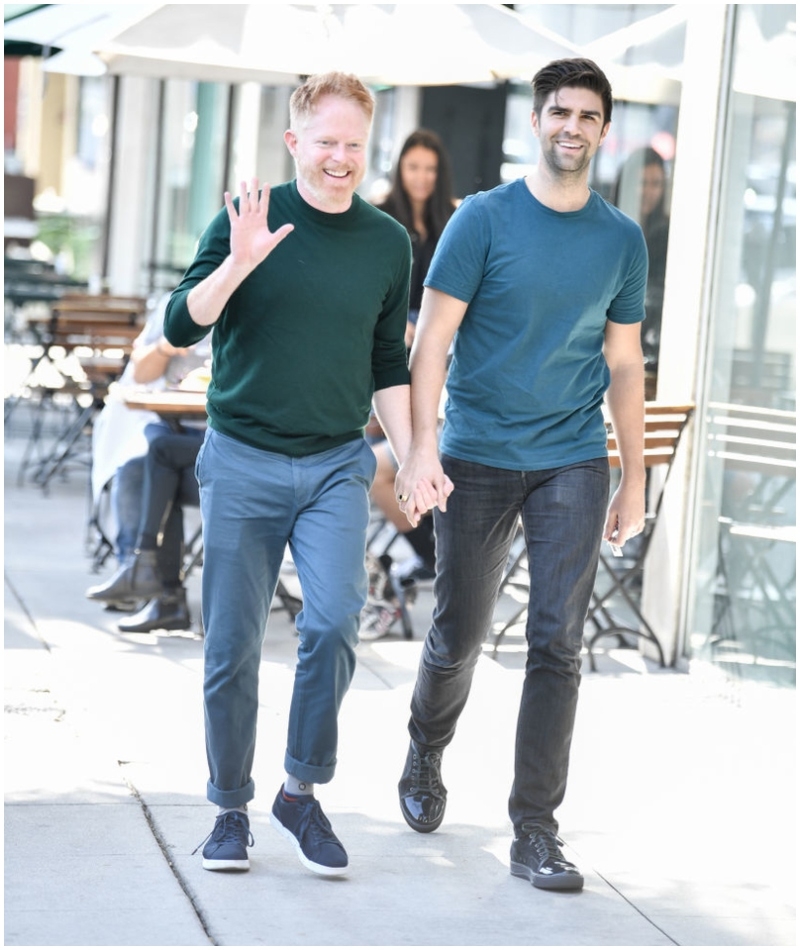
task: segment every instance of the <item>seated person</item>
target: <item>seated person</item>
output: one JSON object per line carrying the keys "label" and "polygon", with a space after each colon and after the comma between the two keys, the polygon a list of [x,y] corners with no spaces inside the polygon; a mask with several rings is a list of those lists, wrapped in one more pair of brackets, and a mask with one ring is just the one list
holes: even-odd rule
{"label": "seated person", "polygon": [[[144,479],[144,461],[149,449],[149,441],[145,434],[149,427],[157,427],[164,433],[171,432],[170,426],[153,412],[129,409],[124,402],[125,388],[147,389],[155,391],[175,386],[190,373],[207,364],[211,354],[210,335],[190,349],[174,348],[163,336],[164,309],[170,294],[165,294],[149,315],[144,329],[134,343],[131,358],[120,380],[111,388],[104,407],[93,426],[92,469],[91,481],[94,506],[97,511],[103,491],[110,486],[112,524],[107,531],[113,539],[115,555],[120,566],[126,564],[135,547],[142,513],[142,495]],[[135,599],[106,602],[109,608],[129,610],[137,606]]]}
{"label": "seated person", "polygon": [[89,599],[110,603],[147,601],[146,605],[134,616],[117,624],[121,632],[148,632],[155,629],[188,629],[191,621],[181,576],[183,544],[183,505],[199,506],[199,490],[194,473],[194,465],[204,437],[204,429],[187,427],[175,432],[159,426],[148,426],[149,450],[145,457],[141,515],[134,549],[110,580],[88,589],[86,595]]}
{"label": "seated person", "polygon": [[397,464],[386,439],[372,445],[377,464],[375,477],[370,493],[371,499],[397,531],[408,543],[414,552],[414,556],[408,561],[395,566],[395,572],[404,587],[419,581],[432,580],[435,575],[435,545],[433,527],[433,520],[430,514],[423,518],[416,527],[412,527],[405,515],[398,507],[395,486],[395,478],[397,471]]}
{"label": "seated person", "polygon": [[[93,424],[92,465],[91,475],[93,500],[96,506],[104,489],[110,484],[115,554],[120,564],[125,561],[135,543],[141,509],[142,461],[148,450],[148,443],[144,435],[147,425],[161,425],[165,430],[169,427],[156,413],[130,409],[124,403],[124,390],[132,388],[156,391],[176,386],[191,372],[206,364],[211,355],[210,335],[194,347],[183,349],[173,347],[163,336],[164,311],[170,294],[165,294],[148,316],[145,327],[135,341],[129,362],[119,381],[110,388],[104,408]],[[133,458],[138,462],[127,471],[122,471]]]}
{"label": "seated person", "polygon": [[400,535],[408,542],[414,553],[411,558],[398,564],[394,563],[389,551],[393,542],[377,557],[368,550],[367,565],[369,580],[369,595],[367,603],[362,612],[359,637],[363,641],[374,641],[387,635],[399,620],[406,636],[411,637],[410,620],[407,611],[415,597],[417,581],[433,580],[435,573],[435,548],[433,519],[430,513],[422,518],[418,526],[412,527],[397,505],[394,483],[397,469],[395,459],[384,437],[370,443],[377,461],[375,478],[370,493],[371,500]]}

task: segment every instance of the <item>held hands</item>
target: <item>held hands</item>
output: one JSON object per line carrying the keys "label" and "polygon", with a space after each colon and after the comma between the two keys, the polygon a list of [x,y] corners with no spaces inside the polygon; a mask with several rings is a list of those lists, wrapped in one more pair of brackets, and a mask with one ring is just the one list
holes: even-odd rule
{"label": "held hands", "polygon": [[412,453],[401,467],[395,481],[396,496],[400,510],[404,513],[412,526],[418,525],[422,517],[435,507],[446,512],[447,499],[454,489],[453,483],[443,471],[435,451],[432,456],[426,459],[422,453]]}
{"label": "held hands", "polygon": [[229,192],[225,192],[224,199],[231,227],[230,245],[233,264],[251,271],[267,257],[274,249],[295,227],[291,224],[284,224],[273,233],[269,231],[267,220],[269,204],[270,186],[265,184],[259,194],[259,181],[253,177],[249,193],[245,182],[241,182],[238,211]]}

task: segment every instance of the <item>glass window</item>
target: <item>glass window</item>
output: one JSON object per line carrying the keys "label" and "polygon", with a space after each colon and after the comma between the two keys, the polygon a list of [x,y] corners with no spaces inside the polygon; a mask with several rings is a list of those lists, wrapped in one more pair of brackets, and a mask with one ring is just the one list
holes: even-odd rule
{"label": "glass window", "polygon": [[794,62],[795,9],[792,5],[737,5],[733,75],[727,108],[728,117],[718,225],[720,238],[714,276],[707,364],[707,402],[703,416],[705,447],[700,482],[701,497],[696,537],[691,648],[694,657],[712,662],[734,675],[781,684],[795,683],[796,476],[795,471],[796,417],[795,370],[796,344],[796,245],[795,137]]}
{"label": "glass window", "polygon": [[94,170],[101,164],[103,155],[106,148],[109,129],[108,104],[108,85],[104,77],[81,77],[79,81],[77,145],[77,156],[86,168]]}
{"label": "glass window", "polygon": [[228,89],[227,85],[171,80],[166,83],[161,134],[160,174],[156,186],[156,204],[158,223],[155,233],[156,246],[153,250],[153,266],[158,275],[157,282],[169,286],[193,258],[197,241],[203,229],[222,206],[222,195],[228,183],[223,183],[227,144],[226,139],[228,104]]}

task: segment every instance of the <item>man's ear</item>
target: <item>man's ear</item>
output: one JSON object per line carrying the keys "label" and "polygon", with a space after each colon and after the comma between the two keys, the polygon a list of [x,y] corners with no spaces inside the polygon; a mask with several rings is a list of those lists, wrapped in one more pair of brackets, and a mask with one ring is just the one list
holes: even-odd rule
{"label": "man's ear", "polygon": [[598,145],[602,143],[606,137],[610,128],[610,121],[605,124],[605,125],[602,131]]}
{"label": "man's ear", "polygon": [[538,116],[535,110],[532,110],[531,115],[531,126],[534,135],[538,138],[539,136],[539,123]]}
{"label": "man's ear", "polygon": [[290,154],[294,157],[297,140],[297,137],[294,131],[289,129],[284,132],[284,141]]}

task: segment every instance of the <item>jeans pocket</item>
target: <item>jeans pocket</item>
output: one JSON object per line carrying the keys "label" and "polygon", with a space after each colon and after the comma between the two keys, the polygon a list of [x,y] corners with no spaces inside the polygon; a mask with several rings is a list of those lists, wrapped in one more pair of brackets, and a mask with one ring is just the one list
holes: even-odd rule
{"label": "jeans pocket", "polygon": [[208,429],[196,457],[194,469],[197,482],[199,487],[202,487],[202,465],[206,447],[210,438],[211,438],[212,431]]}

